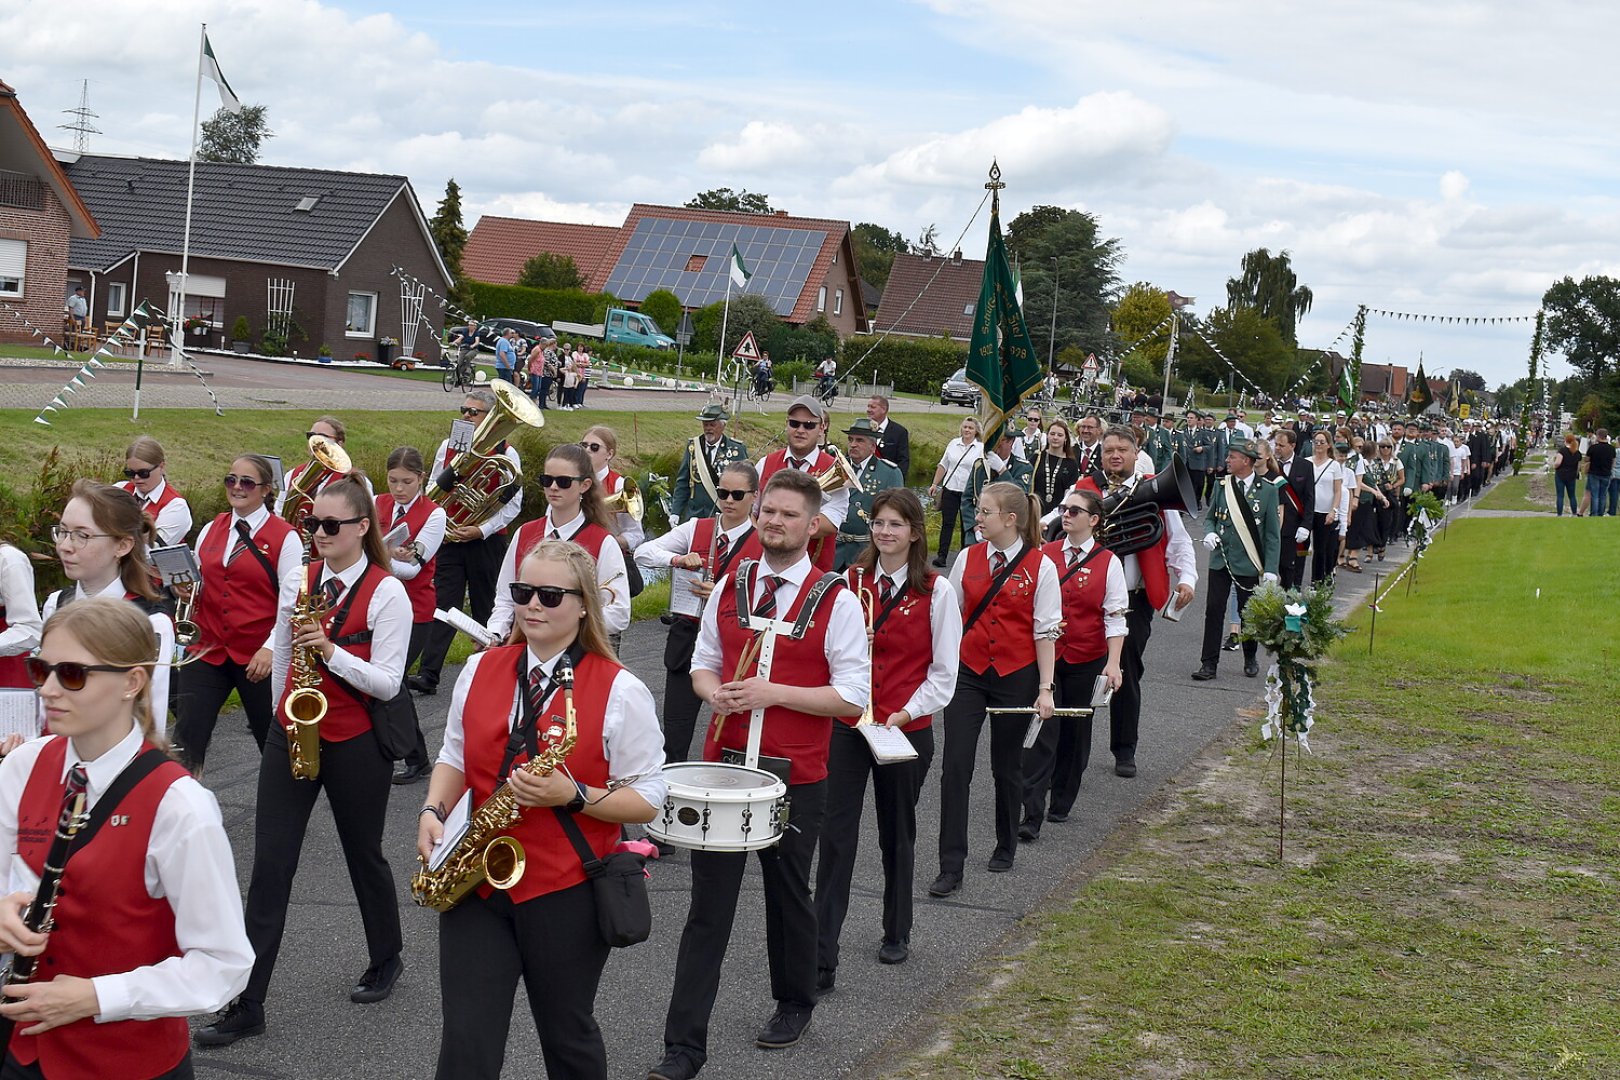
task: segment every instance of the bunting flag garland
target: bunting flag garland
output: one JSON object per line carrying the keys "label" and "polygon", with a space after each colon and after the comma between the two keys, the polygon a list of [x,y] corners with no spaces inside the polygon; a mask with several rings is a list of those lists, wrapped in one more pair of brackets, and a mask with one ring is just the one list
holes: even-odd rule
{"label": "bunting flag garland", "polygon": [[460,308],[430,286],[397,265],[391,268],[390,274],[414,288],[420,287],[427,295],[431,295],[436,300],[438,307],[461,322],[477,321],[475,316],[469,314]]}
{"label": "bunting flag garland", "polygon": [[1239,370],[1236,364],[1220,350],[1200,328],[1194,327],[1189,327],[1215,354],[1222,361],[1228,364],[1234,377],[1234,389],[1236,385],[1236,380],[1240,379],[1257,393],[1264,393],[1263,389],[1256,384]]}
{"label": "bunting flag garland", "polygon": [[1491,325],[1534,322],[1537,316],[1447,316],[1432,314],[1405,312],[1383,309],[1367,308],[1368,313],[1401,321],[1415,321],[1465,325]]}

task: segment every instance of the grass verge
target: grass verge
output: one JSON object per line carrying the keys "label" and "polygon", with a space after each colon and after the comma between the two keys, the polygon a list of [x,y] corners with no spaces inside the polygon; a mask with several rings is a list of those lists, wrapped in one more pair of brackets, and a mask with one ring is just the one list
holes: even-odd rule
{"label": "grass verge", "polygon": [[1550,513],[1554,511],[1553,479],[1552,474],[1527,470],[1516,474],[1508,475],[1492,486],[1491,490],[1483,494],[1475,505],[1478,509],[1505,510]]}
{"label": "grass verge", "polygon": [[1313,757],[1288,753],[1288,858],[1277,862],[1277,751],[1258,743],[1249,719],[1207,754],[1208,772],[1169,797],[1138,831],[1111,840],[1099,871],[1071,902],[1030,919],[1028,944],[986,974],[993,982],[946,1019],[934,1045],[887,1073],[895,1077],[1432,1078],[1480,1075],[1599,1078],[1620,1075],[1615,865],[1620,851],[1620,737],[1612,697],[1617,645],[1602,633],[1571,649],[1569,631],[1620,600],[1608,557],[1597,544],[1571,548],[1557,524],[1543,519],[1466,519],[1453,524],[1424,561],[1412,595],[1397,587],[1379,615],[1374,655],[1368,656],[1367,613],[1324,670]]}

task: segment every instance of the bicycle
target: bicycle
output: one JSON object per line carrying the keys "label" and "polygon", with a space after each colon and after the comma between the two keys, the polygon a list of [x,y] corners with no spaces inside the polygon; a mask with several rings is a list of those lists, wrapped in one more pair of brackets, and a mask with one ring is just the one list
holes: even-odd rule
{"label": "bicycle", "polygon": [[443,390],[448,393],[466,389],[476,383],[472,350],[458,350],[455,362],[443,375]]}
{"label": "bicycle", "polygon": [[763,405],[769,402],[775,388],[775,379],[760,380],[756,379],[750,382],[747,392],[747,397],[750,402]]}
{"label": "bicycle", "polygon": [[836,377],[828,376],[820,376],[814,391],[814,396],[820,400],[824,406],[831,408],[836,401],[838,390]]}

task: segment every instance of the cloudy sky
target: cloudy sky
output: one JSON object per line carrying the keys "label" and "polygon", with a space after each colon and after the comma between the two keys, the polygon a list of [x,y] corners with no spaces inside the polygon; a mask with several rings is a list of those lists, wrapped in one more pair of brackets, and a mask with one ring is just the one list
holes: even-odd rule
{"label": "cloudy sky", "polygon": [[[1287,249],[1317,303],[1300,328],[1302,344],[1329,346],[1362,304],[1438,316],[1532,315],[1545,288],[1563,274],[1620,273],[1619,100],[1610,43],[1620,38],[1620,9],[1562,0],[1286,3],[1280,0],[1097,3],[1092,0],[824,0],[816,5],[622,0],[611,6],[510,1],[483,9],[422,0],[96,0],[78,5],[14,0],[0,9],[0,70],[53,145],[72,143],[57,127],[89,78],[98,153],[185,157],[200,23],[207,20],[215,54],[242,100],[266,105],[276,137],[265,146],[266,163],[407,173],[430,212],[451,175],[464,187],[469,227],[481,212],[618,225],[632,201],[679,203],[707,187],[747,188],[798,214],[877,222],[914,239],[929,223],[977,257],[985,247],[984,174],[993,156],[1005,170],[1004,219],[1039,203],[1087,209],[1124,245],[1126,281],[1147,280],[1216,307],[1247,249]],[[1481,370],[1493,385],[1525,374],[1529,326],[1471,328],[1372,319],[1364,358]]]}

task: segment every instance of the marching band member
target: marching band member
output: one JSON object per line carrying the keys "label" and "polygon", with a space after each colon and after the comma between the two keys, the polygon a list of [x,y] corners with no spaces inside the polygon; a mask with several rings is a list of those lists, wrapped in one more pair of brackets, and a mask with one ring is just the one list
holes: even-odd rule
{"label": "marching band member", "polygon": [[[620,838],[620,824],[649,822],[665,801],[660,732],[650,691],[620,665],[607,642],[592,558],[574,542],[543,541],[529,551],[509,589],[518,618],[510,642],[471,657],[456,683],[440,756],[419,821],[418,851],[426,860],[444,834],[443,817],[469,787],[476,807],[508,779],[523,814],[506,833],[522,843],[526,865],[521,879],[508,891],[482,886],[438,918],[443,1027],[437,1073],[440,1080],[496,1080],[501,1074],[517,981],[525,982],[548,1076],[603,1080],[608,1076],[603,1038],[593,1014],[597,987],[610,950],[598,932],[595,899],[577,851],[561,823],[566,813],[596,857],[609,855]],[[544,777],[522,770],[523,762],[561,739],[565,704],[554,681],[563,658],[572,669],[577,741],[562,765]]]}
{"label": "marching band member", "polygon": [[184,762],[200,776],[219,713],[233,689],[237,692],[261,753],[275,713],[270,681],[280,582],[299,567],[304,547],[295,528],[270,512],[266,502],[272,493],[273,471],[270,462],[257,454],[238,455],[223,482],[229,509],[204,526],[197,538],[195,554],[202,580],[192,608],[199,635],[189,652],[196,658],[179,676],[182,689],[176,734]]}
{"label": "marching band member", "polygon": [[[960,598],[964,620],[959,672],[953,697],[945,709],[938,876],[928,891],[937,898],[948,896],[960,889],[967,850],[968,798],[981,730],[990,708],[1032,708],[1045,721],[1054,707],[1054,657],[1062,610],[1057,570],[1039,547],[1037,499],[1012,483],[996,482],[983,489],[977,511],[977,525],[985,540],[962,551],[951,568],[951,584]],[[1029,721],[1028,715],[1004,715],[990,718],[997,844],[987,867],[993,873],[1012,869],[1017,844],[1016,831],[1023,801],[1022,744]]]}
{"label": "marching band member", "polygon": [[500,566],[496,601],[487,628],[494,640],[506,637],[516,618],[509,585],[517,579],[517,568],[531,549],[542,540],[570,540],[584,548],[595,562],[603,609],[604,625],[616,652],[620,635],[629,626],[631,613],[624,554],[617,540],[586,450],[576,445],[566,444],[551,448],[539,481],[547,498],[547,514],[520,527]]}
{"label": "marching band member", "polygon": [[[279,722],[292,687],[289,672],[294,648],[315,650],[327,711],[320,722],[319,776],[309,780],[292,776],[284,726],[273,725],[260,764],[256,801],[255,848],[245,918],[255,957],[251,978],[235,1003],[195,1035],[198,1046],[224,1046],[265,1031],[264,1005],[285,926],[292,885],[309,819],[318,795],[325,790],[365,928],[370,964],[348,996],[355,1003],[373,1003],[388,998],[401,971],[402,940],[394,880],[381,846],[392,768],[372,735],[365,697],[391,699],[402,687],[412,612],[403,584],[392,576],[376,515],[376,504],[357,473],[323,487],[305,526],[318,558],[283,578],[274,637],[273,692]],[[293,626],[292,616],[301,589],[326,600],[326,613],[318,620]]]}
{"label": "marching band member", "polygon": [[[377,497],[377,514],[386,539],[403,526],[405,533],[389,550],[390,570],[404,584],[412,610],[412,627],[405,665],[407,672],[422,654],[435,623],[436,594],[434,582],[437,555],[444,538],[447,522],[444,510],[421,494],[427,472],[419,449],[403,445],[392,451],[387,461],[388,494]],[[425,740],[418,720],[415,745],[396,769],[393,782],[397,784],[411,783],[425,776],[431,768]]]}
{"label": "marching band member", "polygon": [[[245,982],[253,957],[240,917],[240,898],[231,851],[214,796],[163,753],[149,692],[154,672],[167,658],[148,622],[126,603],[92,597],[64,609],[47,622],[39,655],[26,661],[53,733],[8,754],[0,768],[0,870],[11,894],[0,904],[0,949],[47,960],[35,980],[8,987],[0,1013],[16,1024],[0,1075],[19,1078],[191,1078],[187,1015],[221,1007]],[[47,935],[27,929],[20,915],[35,897],[64,804],[83,793],[89,815],[55,881],[54,926]]]}
{"label": "marching band member", "polygon": [[934,754],[933,717],[951,700],[961,642],[961,613],[948,579],[930,568],[924,510],[915,493],[899,486],[874,496],[871,511],[871,544],[845,578],[852,588],[871,591],[861,602],[876,604],[871,613],[872,708],[874,723],[900,728],[918,756],[910,761],[879,764],[849,717],[834,724],[828,754],[827,812],[821,832],[815,894],[818,931],[818,990],[832,989],[839,957],[839,938],[848,909],[868,774],[872,781],[884,878],[883,931],[877,959],[884,964],[904,963],[909,956],[916,831],[916,806]]}
{"label": "marching band member", "polygon": [[119,486],[142,500],[142,509],[154,522],[158,546],[166,546],[183,543],[193,524],[192,513],[186,500],[167,482],[165,453],[160,443],[150,436],[140,436],[132,442],[126,451],[123,474],[127,481]]}
{"label": "marching band member", "polygon": [[17,689],[31,686],[24,668],[24,658],[39,644],[42,621],[35,595],[35,579],[31,563],[23,552],[12,544],[0,540],[0,688]]}
{"label": "marching band member", "polygon": [[[787,469],[803,472],[815,479],[837,467],[835,459],[820,448],[827,426],[827,413],[824,405],[813,396],[801,395],[793,400],[788,411],[786,423],[786,447],[761,458],[755,465],[761,484],[767,485],[777,471]],[[850,495],[847,486],[842,486],[824,493],[809,548],[811,558],[816,568],[825,571],[832,569],[835,559],[837,533],[847,519]]]}
{"label": "marching band member", "polygon": [[48,622],[54,612],[72,602],[98,596],[127,599],[147,615],[159,640],[161,662],[153,669],[151,701],[158,703],[153,718],[159,735],[165,733],[174,632],[171,601],[159,593],[156,574],[147,557],[153,526],[137,498],[117,487],[82,478],[74,483],[69,501],[52,533],[65,576],[75,585],[53,593],[43,605],[42,618]]}
{"label": "marching band member", "polygon": [[[1070,490],[1061,503],[1063,537],[1045,544],[1043,551],[1058,570],[1063,616],[1055,657],[1056,704],[1063,708],[1085,708],[1091,705],[1096,677],[1105,675],[1110,691],[1121,684],[1121,657],[1127,630],[1128,595],[1121,560],[1098,543],[1093,535],[1103,516],[1100,496],[1090,490]],[[1043,725],[1035,746],[1023,751],[1024,810],[1019,840],[1035,841],[1044,821],[1064,822],[1072,811],[1090,755],[1093,717],[1061,716]]]}
{"label": "marching band member", "polygon": [[684,450],[673,484],[671,500],[671,522],[713,516],[716,512],[715,494],[721,472],[730,462],[747,460],[747,448],[742,442],[724,434],[729,415],[723,406],[709,403],[695,418],[701,423],[702,433],[691,438]]}
{"label": "marching band member", "polygon": [[[597,485],[603,498],[619,494],[624,489],[626,477],[611,468],[611,462],[617,454],[618,443],[616,433],[612,428],[598,424],[587,430],[581,438],[580,445],[590,457]],[[621,510],[614,514],[615,531],[622,549],[627,555],[645,539],[641,518]]]}
{"label": "marching band member", "polygon": [[856,482],[849,490],[849,510],[837,534],[835,568],[841,571],[848,568],[866,549],[870,539],[869,518],[874,497],[884,491],[905,486],[899,467],[877,456],[879,436],[869,418],[858,418],[844,433],[848,440],[848,457],[856,472]]}
{"label": "marching band member", "polygon": [[[436,608],[459,610],[466,598],[472,619],[486,624],[499,597],[496,583],[508,540],[507,529],[522,510],[521,489],[480,524],[448,525],[434,575]],[[423,694],[434,694],[455,632],[449,624],[436,624],[430,629],[417,674],[410,677],[408,684],[413,691]],[[489,389],[477,388],[468,391],[459,410],[462,419],[477,426],[495,407],[498,399]],[[432,467],[442,474],[456,457],[448,438],[440,442]],[[491,452],[504,455],[521,474],[523,464],[516,448],[503,439]]]}
{"label": "marching band member", "polygon": [[635,561],[647,570],[679,568],[690,571],[704,571],[703,580],[688,582],[693,599],[692,614],[672,613],[669,617],[670,629],[664,656],[666,673],[663,717],[665,737],[664,750],[666,763],[689,760],[694,726],[702,704],[692,687],[691,664],[703,607],[717,582],[744,560],[758,560],[763,554],[750,512],[758,489],[757,473],[748,461],[735,461],[723,468],[716,489],[719,517],[688,519],[663,535],[644,542],[635,551]]}
{"label": "marching band member", "polygon": [[[704,613],[692,664],[693,688],[717,713],[704,744],[704,758],[713,761],[747,746],[752,712],[762,711],[761,766],[785,771],[793,820],[777,845],[759,851],[767,916],[767,949],[776,1011],[754,1040],[761,1049],[776,1049],[796,1045],[809,1023],[816,1000],[816,923],[808,875],[826,804],[827,753],[833,717],[859,715],[869,698],[870,663],[859,603],[835,578],[822,589],[807,551],[821,508],[822,491],[811,476],[791,468],[782,470],[764,486],[757,522],[764,560],[746,564],[718,583]],[[744,852],[691,852],[692,897],[677,956],[675,979],[664,1031],[665,1057],[648,1074],[650,1080],[691,1080],[706,1062],[708,1027],[748,855]],[[738,667],[752,636],[747,620],[799,620],[813,597],[816,602],[802,637],[777,636],[773,661],[765,676]],[[746,593],[749,615],[739,614],[739,593]],[[732,579],[743,574],[741,589]]]}
{"label": "marching band member", "polygon": [[[304,434],[304,438],[320,435],[341,446],[346,442],[346,428],[342,421],[332,415],[325,415],[318,418]],[[285,473],[274,507],[276,516],[283,517],[288,492],[298,478],[315,465],[312,461],[304,460]],[[333,475],[324,478],[318,486],[317,491],[321,490],[342,477]],[[372,493],[371,481],[361,472],[360,475],[369,497]]]}

